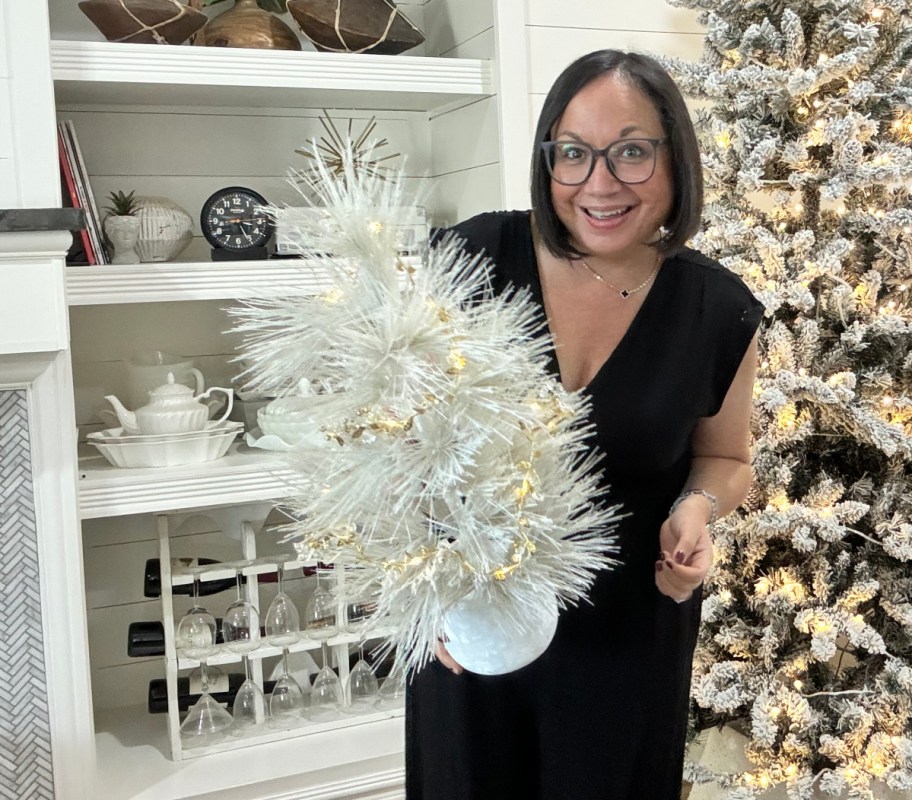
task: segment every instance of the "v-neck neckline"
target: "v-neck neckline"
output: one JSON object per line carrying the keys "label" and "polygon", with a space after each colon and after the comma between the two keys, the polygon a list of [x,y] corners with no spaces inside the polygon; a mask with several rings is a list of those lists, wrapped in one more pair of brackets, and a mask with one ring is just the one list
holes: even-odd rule
{"label": "v-neck neckline", "polygon": [[[630,347],[629,341],[635,336],[637,328],[642,327],[642,321],[654,303],[653,297],[658,287],[663,281],[663,276],[668,270],[666,257],[657,273],[641,305],[615,347],[586,384],[579,387],[576,391],[590,392],[592,388],[617,361],[617,355]],[[556,377],[563,384],[559,360],[557,356],[555,339],[545,305],[543,288],[532,228],[532,216],[530,210],[526,215],[526,242],[532,267],[531,272],[531,284],[535,297],[541,308],[545,323],[550,339],[550,357]]]}

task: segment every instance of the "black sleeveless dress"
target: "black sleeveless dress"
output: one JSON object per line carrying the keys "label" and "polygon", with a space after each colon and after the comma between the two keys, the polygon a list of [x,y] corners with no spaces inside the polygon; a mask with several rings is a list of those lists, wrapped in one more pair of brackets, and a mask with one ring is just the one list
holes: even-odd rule
{"label": "black sleeveless dress", "polygon": [[[659,593],[653,581],[659,529],[690,471],[690,436],[699,418],[717,413],[762,316],[762,307],[736,275],[694,251],[686,250],[665,262],[627,333],[587,387],[610,498],[631,514],[617,528],[623,565],[598,576],[587,603],[562,611],[554,640],[543,655],[527,667],[505,676],[454,675],[435,660],[414,677],[406,692],[406,800],[679,800],[691,669],[700,612],[700,593],[681,605]],[[482,214],[455,227],[469,253],[484,250],[494,263],[492,280],[496,290],[528,285],[539,303],[543,300],[527,211]]]}

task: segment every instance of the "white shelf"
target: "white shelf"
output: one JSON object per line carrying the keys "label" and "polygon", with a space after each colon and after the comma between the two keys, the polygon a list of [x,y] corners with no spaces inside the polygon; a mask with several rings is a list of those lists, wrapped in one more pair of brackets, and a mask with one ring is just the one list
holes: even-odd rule
{"label": "white shelf", "polygon": [[86,305],[224,299],[251,297],[280,285],[284,292],[318,293],[322,288],[318,275],[305,261],[296,259],[209,263],[203,262],[178,262],[80,267],[68,267],[65,274],[68,305]]}
{"label": "white shelf", "polygon": [[[69,306],[249,298],[275,292],[278,286],[283,294],[315,294],[330,288],[319,272],[305,259],[272,259],[232,262],[177,262],[67,267],[65,274],[67,301]],[[406,256],[402,261],[413,266],[420,263],[418,256]]]}
{"label": "white shelf", "polygon": [[174,467],[125,469],[113,467],[99,455],[79,458],[79,494],[81,518],[86,519],[242,504],[252,502],[279,500],[290,495],[293,475],[276,455],[253,451],[242,444],[234,444],[225,457],[211,462]]}
{"label": "white shelf", "polygon": [[360,108],[368,110],[430,110],[459,100],[494,94],[492,62],[478,59],[467,59],[280,51],[255,49],[106,43],[56,40],[51,42],[52,71],[58,103],[112,105],[179,105],[184,106],[281,108],[304,107]]}
{"label": "white shelf", "polygon": [[[375,796],[385,789],[391,798],[403,790],[404,776],[403,760],[404,734],[401,710],[345,718],[338,723],[315,724],[308,731],[296,730],[292,736],[277,731],[273,742],[267,733],[255,741],[238,742],[245,750],[221,752],[177,762],[167,759],[168,745],[164,715],[151,715],[141,706],[110,712],[100,712],[96,717],[97,785],[104,800],[182,800],[218,796],[221,800],[297,798],[327,800],[331,798]],[[301,733],[321,733],[302,737]]]}

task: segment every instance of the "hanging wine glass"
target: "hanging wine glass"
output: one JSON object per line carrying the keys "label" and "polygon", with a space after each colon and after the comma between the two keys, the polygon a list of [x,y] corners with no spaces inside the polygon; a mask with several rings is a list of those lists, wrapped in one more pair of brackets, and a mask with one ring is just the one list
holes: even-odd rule
{"label": "hanging wine glass", "polygon": [[193,587],[193,606],[180,620],[175,634],[176,646],[179,655],[194,660],[201,662],[217,652],[216,637],[216,623],[213,615],[199,605],[199,576],[194,574]]}
{"label": "hanging wine glass", "polygon": [[232,715],[235,726],[242,729],[254,727],[264,723],[266,715],[266,702],[264,694],[259,685],[250,678],[248,658],[244,654],[243,659],[245,680],[238,690],[232,705]]}
{"label": "hanging wine glass", "polygon": [[306,701],[304,693],[301,687],[288,671],[287,658],[287,650],[283,650],[282,657],[283,670],[276,682],[269,698],[269,713],[274,723],[280,726],[295,725],[300,723],[304,715],[306,707]]}
{"label": "hanging wine glass", "polygon": [[284,570],[281,564],[277,570],[278,592],[267,610],[264,627],[268,643],[274,646],[284,648],[289,646],[298,641],[300,634],[300,624],[298,611],[292,599],[285,593],[283,584]]}
{"label": "hanging wine glass", "polygon": [[369,663],[363,657],[363,644],[359,644],[359,659],[350,672],[347,683],[347,700],[353,711],[360,712],[372,708],[376,700],[379,689],[379,683]]}
{"label": "hanging wine glass", "polygon": [[222,637],[227,648],[233,652],[247,654],[258,648],[260,644],[260,632],[259,615],[255,606],[243,596],[242,581],[242,575],[240,571],[236,574],[237,588],[237,598],[227,609],[222,620]]}
{"label": "hanging wine glass", "polygon": [[331,667],[327,642],[321,642],[323,665],[314,680],[311,690],[311,704],[310,715],[315,720],[323,720],[336,718],[340,713],[344,700],[344,695],[341,682],[337,674]]}
{"label": "hanging wine glass", "polygon": [[397,661],[390,672],[380,686],[375,705],[382,710],[400,708],[404,704],[405,688],[405,674],[404,667]]}
{"label": "hanging wine glass", "polygon": [[326,640],[337,633],[337,601],[333,594],[321,584],[321,570],[318,570],[316,576],[316,586],[314,591],[308,599],[305,608],[305,625],[308,636],[320,640]]}
{"label": "hanging wine glass", "polygon": [[317,570],[317,584],[305,607],[305,622],[307,634],[312,638],[321,640],[322,658],[322,667],[315,679],[311,689],[311,718],[316,719],[334,718],[338,715],[344,699],[341,682],[331,667],[327,640],[337,632],[337,601],[333,594],[321,584],[321,570]]}

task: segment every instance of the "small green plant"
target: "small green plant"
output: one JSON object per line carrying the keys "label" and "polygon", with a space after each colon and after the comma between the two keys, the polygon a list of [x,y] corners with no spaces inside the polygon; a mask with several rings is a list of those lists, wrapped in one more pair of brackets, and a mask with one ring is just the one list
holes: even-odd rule
{"label": "small green plant", "polygon": [[[257,0],[257,3],[260,8],[266,11],[281,14],[287,12],[286,4],[286,0]],[[204,0],[203,6],[209,6],[223,1],[224,0]]]}
{"label": "small green plant", "polygon": [[105,210],[114,216],[133,216],[138,208],[138,202],[135,196],[135,190],[126,195],[121,191],[109,193],[108,198],[111,205],[106,207]]}

